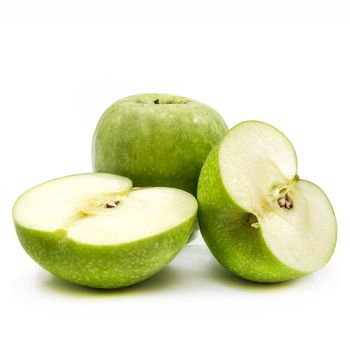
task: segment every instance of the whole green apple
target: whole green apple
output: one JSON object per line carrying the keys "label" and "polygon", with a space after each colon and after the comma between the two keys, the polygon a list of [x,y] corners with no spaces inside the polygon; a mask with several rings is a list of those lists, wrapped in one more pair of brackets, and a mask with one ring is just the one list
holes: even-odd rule
{"label": "whole green apple", "polygon": [[328,262],[335,248],[337,233],[336,219],[330,202],[324,192],[311,182],[300,179],[297,175],[297,161],[294,149],[288,139],[279,131],[266,123],[254,121],[240,123],[231,129],[223,139],[210,153],[201,171],[198,187],[199,212],[198,217],[200,229],[205,241],[213,254],[224,267],[238,276],[249,280],[261,282],[278,282],[302,276],[318,270]]}
{"label": "whole green apple", "polygon": [[18,237],[24,249],[38,264],[58,277],[77,284],[98,288],[119,288],[137,283],[155,274],[173,259],[188,239],[196,217],[197,205],[196,199],[190,194],[180,189],[155,187],[133,188],[130,179],[110,174],[96,173],[69,176],[49,181],[33,188],[23,194],[14,205],[13,216]]}
{"label": "whole green apple", "polygon": [[121,175],[132,179],[135,186],[162,186],[175,187],[196,194],[197,184],[200,170],[210,150],[224,135],[228,129],[223,119],[215,110],[204,104],[183,97],[165,94],[143,94],[125,98],[115,103],[107,109],[100,119],[94,135],[92,151],[93,157],[93,164],[95,171]]}

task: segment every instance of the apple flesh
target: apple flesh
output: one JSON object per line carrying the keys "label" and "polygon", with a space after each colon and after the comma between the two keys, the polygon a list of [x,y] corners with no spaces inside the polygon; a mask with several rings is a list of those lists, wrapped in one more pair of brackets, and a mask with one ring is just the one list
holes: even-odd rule
{"label": "apple flesh", "polygon": [[246,121],[232,128],[219,144],[210,153],[201,172],[198,185],[199,223],[202,234],[212,253],[223,266],[238,276],[249,280],[261,282],[277,282],[291,279],[311,273],[321,268],[328,262],[335,248],[337,232],[336,218],[330,202],[324,192],[311,182],[300,179],[297,175],[297,158],[293,147],[287,138],[279,131],[266,123],[254,121]]}
{"label": "apple flesh", "polygon": [[130,179],[110,174],[97,173],[68,176],[50,181],[35,187],[26,192],[15,202],[13,216],[17,233],[22,246],[33,259],[52,274],[74,283],[97,288],[117,288],[131,285],[141,281],[155,274],[173,259],[188,239],[196,217],[197,205],[196,199],[190,194],[179,189],[158,187],[150,188],[133,188]]}
{"label": "apple flesh", "polygon": [[175,187],[196,194],[197,184],[200,170],[210,150],[224,135],[228,129],[222,117],[214,110],[208,106],[184,97],[164,94],[145,94],[127,97],[115,103],[107,109],[100,119],[94,135],[92,151],[93,157],[93,166],[96,172],[110,173],[125,176],[132,179],[135,186],[158,186]]}

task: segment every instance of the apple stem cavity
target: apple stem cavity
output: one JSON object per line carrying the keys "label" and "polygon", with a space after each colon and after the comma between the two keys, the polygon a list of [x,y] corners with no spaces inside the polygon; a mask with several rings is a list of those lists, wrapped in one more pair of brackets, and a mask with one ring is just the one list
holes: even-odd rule
{"label": "apple stem cavity", "polygon": [[260,227],[257,217],[253,214],[249,214],[247,217],[247,224],[253,227],[254,228],[258,228]]}
{"label": "apple stem cavity", "polygon": [[159,104],[159,99],[155,99],[157,100],[154,100],[154,104]]}
{"label": "apple stem cavity", "polygon": [[106,203],[105,207],[108,208],[113,208],[117,207],[120,203],[120,201],[118,200],[114,201],[110,201]]}
{"label": "apple stem cavity", "polygon": [[285,196],[278,199],[278,203],[280,207],[280,208],[284,208],[288,210],[292,209],[293,207],[293,202],[291,198],[290,198],[287,193]]}

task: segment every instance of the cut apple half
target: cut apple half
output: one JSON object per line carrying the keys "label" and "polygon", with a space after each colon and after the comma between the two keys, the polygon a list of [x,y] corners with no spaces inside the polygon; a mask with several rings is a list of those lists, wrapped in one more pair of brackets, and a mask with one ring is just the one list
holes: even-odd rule
{"label": "cut apple half", "polygon": [[209,155],[201,173],[198,189],[199,211],[199,222],[202,234],[213,254],[224,266],[234,273],[244,278],[256,281],[269,282],[281,281],[301,276],[316,271],[326,264],[333,252],[335,246],[337,226],[335,216],[330,202],[322,190],[310,182],[300,179],[297,174],[297,161],[294,149],[288,139],[279,131],[265,122],[249,121],[237,125],[232,129]]}
{"label": "cut apple half", "polygon": [[184,191],[172,188],[133,188],[130,180],[121,176],[99,173],[68,176],[50,181],[35,187],[23,194],[15,203],[13,214],[19,238],[25,250],[42,266],[56,275],[73,282],[94,287],[107,288],[114,288],[133,284],[154,274],[171,261],[189,237],[196,216],[197,202],[192,195]]}

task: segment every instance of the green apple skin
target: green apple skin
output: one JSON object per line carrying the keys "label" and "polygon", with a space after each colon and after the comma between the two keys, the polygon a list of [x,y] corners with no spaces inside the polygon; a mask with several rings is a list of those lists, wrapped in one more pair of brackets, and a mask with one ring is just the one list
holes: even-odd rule
{"label": "green apple skin", "polygon": [[218,144],[212,150],[203,166],[199,179],[197,200],[199,204],[198,217],[199,224],[202,235],[211,252],[221,265],[234,274],[245,279],[257,282],[280,282],[300,277],[306,275],[307,273],[293,269],[281,262],[270,250],[263,239],[261,229],[252,227],[249,221],[249,213],[236,204],[228,193],[221,179],[218,159],[220,144]]}
{"label": "green apple skin", "polygon": [[145,280],[159,271],[174,258],[187,241],[196,216],[195,215],[180,225],[157,235],[140,240],[114,246],[104,245],[91,245],[79,243],[66,237],[66,231],[62,230],[52,233],[37,231],[20,226],[15,222],[16,231],[21,244],[26,252],[42,267],[56,276],[68,281],[85,286],[104,289],[109,289],[129,286]]}
{"label": "green apple skin", "polygon": [[228,130],[227,126],[221,116],[214,110],[208,106],[184,97],[164,94],[144,94],[127,97],[115,103],[105,111],[98,124],[94,135],[92,151],[93,155],[93,164],[95,171],[116,174],[131,178],[135,186],[162,186],[182,189],[195,195],[200,170],[210,150],[224,135]]}

